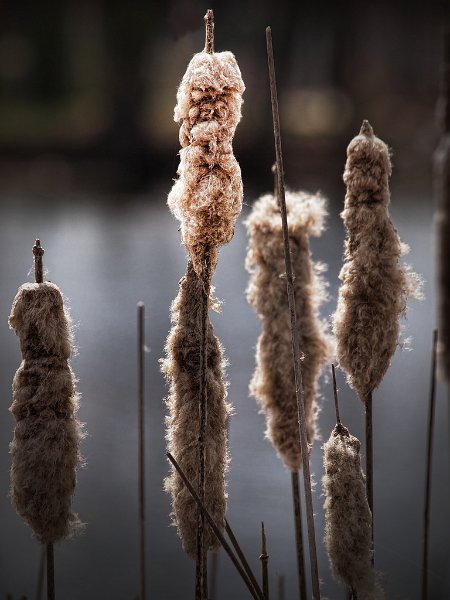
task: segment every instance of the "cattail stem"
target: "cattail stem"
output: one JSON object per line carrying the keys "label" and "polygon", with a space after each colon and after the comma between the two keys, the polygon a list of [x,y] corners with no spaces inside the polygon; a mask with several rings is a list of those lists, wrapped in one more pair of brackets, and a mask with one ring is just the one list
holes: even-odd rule
{"label": "cattail stem", "polygon": [[261,527],[261,553],[260,557],[262,568],[262,582],[263,592],[265,600],[269,600],[269,585],[268,564],[269,556],[267,553],[267,543],[265,530],[264,526],[264,522],[262,522]]}
{"label": "cattail stem", "polygon": [[332,365],[333,389],[336,417],[336,421],[337,425],[341,425],[340,413],[339,408],[338,397],[336,379],[335,369],[335,365],[333,363]]}
{"label": "cattail stem", "polygon": [[278,180],[278,186],[283,232],[286,269],[286,279],[291,321],[292,344],[299,427],[300,442],[302,457],[309,544],[313,596],[314,600],[320,600],[320,591],[316,545],[309,462],[309,451],[306,433],[305,414],[302,393],[302,381],[300,365],[300,349],[298,333],[292,270],[285,199],[285,190],[278,103],[271,31],[270,27],[266,27],[266,34],[269,74],[274,132]]}
{"label": "cattail stem", "polygon": [[279,576],[278,574],[278,600],[285,600],[285,576],[280,574]]}
{"label": "cattail stem", "polygon": [[54,564],[54,552],[53,543],[48,543],[46,546],[46,552],[47,574],[47,600],[55,600],[55,587]]}
{"label": "cattail stem", "polygon": [[145,533],[145,402],[145,365],[144,361],[145,349],[145,327],[144,323],[145,315],[145,308],[143,303],[139,302],[137,306],[138,349],[138,417],[139,439],[139,507],[140,547],[140,600],[145,600],[146,596],[146,556]]}
{"label": "cattail stem", "polygon": [[214,53],[214,15],[212,9],[208,9],[204,17],[205,23],[205,52],[212,54]]}
{"label": "cattail stem", "polygon": [[38,575],[37,585],[36,592],[36,600],[42,600],[44,591],[44,582],[45,580],[44,575],[45,571],[46,553],[44,545],[41,546]]}
{"label": "cattail stem", "polygon": [[[202,330],[200,352],[200,360],[199,411],[199,496],[204,503],[205,489],[205,438],[207,418],[207,359],[208,314],[210,285],[210,258],[209,247],[206,245],[204,257],[204,266],[202,278],[203,282],[202,299]],[[196,600],[208,600],[207,581],[207,553],[205,547],[205,518],[203,512],[199,510],[198,515],[197,544],[196,569]]]}
{"label": "cattail stem", "polygon": [[222,533],[206,508],[199,495],[195,490],[178,463],[169,451],[166,455],[177,471],[197,505],[220,542],[225,551],[228,555],[248,588],[252,596],[256,600],[264,600],[264,596],[260,590],[255,590],[251,581],[237,558],[234,554],[231,548],[225,539]]}
{"label": "cattail stem", "polygon": [[306,583],[306,573],[304,557],[304,550],[302,524],[301,503],[299,476],[299,472],[297,471],[291,471],[291,479],[294,514],[296,540],[297,562],[298,579],[299,589],[299,596],[300,600],[307,600]]}
{"label": "cattail stem", "polygon": [[217,576],[219,564],[219,552],[215,551],[210,554],[210,567],[212,567],[208,570],[209,578],[208,588],[209,590],[209,600],[216,600],[217,588]]}
{"label": "cattail stem", "polygon": [[431,496],[431,478],[433,450],[434,418],[435,412],[436,378],[437,352],[437,330],[434,330],[433,335],[431,370],[431,377],[429,401],[429,408],[427,434],[427,455],[425,485],[425,497],[423,519],[423,533],[422,556],[422,600],[428,599],[428,555],[430,504]]}
{"label": "cattail stem", "polygon": [[366,448],[366,481],[367,499],[371,514],[372,561],[372,567],[374,564],[374,513],[373,490],[373,412],[372,393],[368,393],[365,399],[365,426]]}
{"label": "cattail stem", "polygon": [[252,583],[254,588],[263,596],[263,593],[255,576],[252,571],[247,559],[241,548],[237,539],[235,536],[233,531],[227,520],[225,518],[225,529],[227,534],[238,557],[241,562],[244,569]]}
{"label": "cattail stem", "polygon": [[43,283],[43,260],[42,258],[44,254],[44,250],[41,246],[39,238],[38,240],[37,238],[33,247],[34,262],[35,276],[35,283]]}

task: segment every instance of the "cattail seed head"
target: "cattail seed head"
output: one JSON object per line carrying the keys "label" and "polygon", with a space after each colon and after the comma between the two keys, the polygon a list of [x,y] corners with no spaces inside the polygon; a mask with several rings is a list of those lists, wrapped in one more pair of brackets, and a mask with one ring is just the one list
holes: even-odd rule
{"label": "cattail seed head", "polygon": [[325,542],[334,576],[356,592],[358,598],[366,600],[380,600],[384,594],[377,584],[372,566],[371,515],[366,496],[365,478],[360,465],[360,441],[349,433],[343,425],[337,425],[333,430],[329,439],[324,445],[324,469],[323,486],[325,499]]}
{"label": "cattail seed head", "polygon": [[245,89],[236,60],[231,52],[209,53],[204,51],[194,55],[179,86],[174,116],[175,121],[180,122],[180,164],[178,170],[179,179],[175,183],[168,197],[169,208],[181,223],[182,238],[198,275],[202,272],[202,263],[205,247],[208,246],[211,254],[211,266],[213,271],[217,262],[217,247],[230,241],[233,235],[235,222],[241,210],[243,193],[240,167],[233,154],[232,141],[236,127],[241,117],[242,95]]}
{"label": "cattail seed head", "polygon": [[18,513],[32,528],[39,541],[46,544],[52,543],[80,532],[84,526],[70,508],[76,482],[76,470],[80,463],[79,443],[82,436],[81,424],[74,418],[78,409],[79,399],[75,386],[75,377],[68,363],[73,343],[69,316],[64,306],[61,294],[57,286],[51,283],[28,283],[20,287],[14,301],[9,319],[10,326],[19,337],[23,360],[13,380],[13,403],[10,409],[16,420],[14,438],[10,445],[12,457],[11,482],[11,499]]}
{"label": "cattail seed head", "polygon": [[389,365],[398,343],[400,330],[399,317],[405,316],[408,296],[421,297],[421,282],[419,277],[406,266],[400,263],[400,257],[408,251],[408,247],[402,243],[389,216],[388,205],[390,201],[389,180],[391,165],[388,147],[374,135],[370,124],[365,120],[358,136],[352,140],[347,150],[347,161],[344,174],[344,181],[347,187],[344,210],[341,215],[347,231],[345,246],[345,262],[340,274],[341,284],[337,308],[333,322],[333,327],[337,343],[337,356],[340,366],[346,371],[349,383],[363,399],[379,385]]}
{"label": "cattail seed head", "polygon": [[[261,320],[262,332],[258,340],[255,371],[250,384],[250,392],[256,397],[267,417],[267,436],[287,467],[294,471],[302,467],[293,362],[289,307],[286,289],[284,249],[281,217],[278,202],[272,195],[266,195],[255,202],[252,212],[246,223],[249,235],[249,243],[246,266],[251,274],[247,295],[248,301],[256,310]],[[324,200],[318,196],[311,196],[301,192],[286,192],[286,203],[293,268],[298,328],[302,353],[302,377],[308,441],[312,442],[315,436],[316,398],[318,391],[318,379],[325,365],[331,359],[332,347],[325,323],[319,319],[319,308],[326,297],[326,286],[322,274],[325,266],[311,263],[308,236],[313,235],[319,236],[323,230],[326,213]]]}
{"label": "cattail seed head", "polygon": [[[178,462],[195,489],[199,487],[199,442],[200,428],[199,409],[200,371],[200,345],[202,334],[202,305],[203,283],[189,261],[186,274],[180,281],[179,293],[172,306],[172,328],[166,344],[166,358],[161,361],[162,370],[170,383],[170,392],[167,402],[169,414],[166,420],[168,449]],[[205,447],[205,488],[204,503],[217,525],[223,528],[226,504],[225,473],[228,463],[226,423],[230,413],[230,406],[226,401],[226,386],[224,382],[225,363],[221,344],[214,334],[212,325],[208,320],[207,347],[207,370],[206,381],[207,389]],[[172,467],[172,472],[165,482],[166,491],[172,495],[173,517],[184,549],[190,556],[195,557],[197,536],[197,505],[176,470]],[[208,525],[205,531],[205,548],[210,549],[218,548],[220,543]]]}

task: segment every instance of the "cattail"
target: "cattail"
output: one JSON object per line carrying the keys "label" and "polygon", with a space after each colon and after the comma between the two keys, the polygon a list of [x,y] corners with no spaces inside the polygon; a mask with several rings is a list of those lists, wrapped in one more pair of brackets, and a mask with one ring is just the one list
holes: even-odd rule
{"label": "cattail", "polygon": [[[198,446],[200,429],[199,411],[200,367],[200,354],[199,350],[202,333],[202,303],[203,285],[190,260],[186,274],[180,281],[179,293],[172,306],[172,329],[166,344],[166,358],[161,361],[162,369],[170,383],[168,402],[169,414],[166,421],[168,449],[175,457],[196,490],[199,482]],[[224,382],[225,362],[221,345],[214,333],[212,326],[208,319],[207,342],[207,364],[206,377],[207,393],[205,445],[205,487],[204,504],[218,526],[223,527],[226,504],[225,473],[228,462],[226,422],[231,410],[226,401],[226,386]],[[165,488],[172,495],[173,515],[184,550],[191,556],[195,558],[197,538],[197,505],[176,470],[172,469],[170,476],[165,480]],[[218,548],[220,543],[211,529],[206,526],[205,537],[205,548],[210,549]]]}
{"label": "cattail", "polygon": [[239,68],[233,54],[229,52],[211,53],[206,50],[194,55],[179,86],[174,116],[175,121],[181,122],[180,135],[180,164],[178,170],[179,179],[175,183],[168,197],[169,208],[181,223],[182,238],[197,273],[201,273],[204,267],[205,248],[209,249],[212,273],[217,262],[217,247],[230,241],[233,235],[235,222],[241,210],[243,193],[240,167],[233,154],[232,141],[236,127],[241,117],[242,95],[245,89]]}
{"label": "cattail", "polygon": [[337,343],[337,356],[341,367],[346,371],[349,383],[358,393],[362,401],[380,384],[398,344],[400,330],[399,317],[405,316],[407,307],[406,302],[408,296],[420,297],[421,279],[405,265],[400,264],[400,257],[408,251],[408,246],[402,244],[389,216],[388,205],[390,201],[389,184],[391,165],[388,146],[375,136],[369,123],[364,121],[359,135],[352,140],[347,150],[347,161],[344,174],[344,181],[347,187],[344,210],[342,216],[347,232],[345,247],[345,263],[340,274],[341,284],[337,308],[334,318],[334,331]]}
{"label": "cattail", "polygon": [[365,480],[360,461],[360,441],[348,433],[348,429],[338,424],[333,430],[329,439],[324,445],[324,468],[323,487],[325,498],[325,541],[333,574],[339,580],[346,584],[353,592],[354,597],[363,600],[377,600],[384,597],[381,589],[378,585],[372,567],[371,514],[366,496]]}
{"label": "cattail", "polygon": [[[301,463],[296,395],[292,357],[292,347],[288,301],[286,290],[282,225],[277,200],[271,195],[265,195],[256,202],[246,224],[250,238],[246,266],[251,275],[247,296],[249,302],[256,310],[262,322],[262,332],[258,340],[255,371],[249,389],[261,405],[267,417],[267,436],[287,467],[294,471],[301,467]],[[319,309],[326,297],[326,287],[322,274],[325,266],[311,263],[308,235],[319,236],[323,230],[326,213],[324,200],[318,196],[288,192],[286,196],[286,202],[293,267],[298,329],[303,356],[302,365],[302,377],[308,441],[312,442],[315,436],[316,400],[318,389],[318,379],[331,354],[331,342],[324,323],[319,319]]]}
{"label": "cattail", "polygon": [[31,526],[38,540],[42,543],[49,544],[78,533],[84,526],[70,508],[76,481],[76,470],[80,463],[79,443],[82,436],[81,424],[75,418],[79,398],[75,386],[75,377],[68,363],[73,350],[73,343],[70,319],[59,290],[55,283],[26,283],[20,287],[14,301],[8,323],[19,338],[23,361],[15,375],[13,383],[13,403],[10,409],[17,422],[10,448],[12,456],[11,483],[11,497],[18,514]]}

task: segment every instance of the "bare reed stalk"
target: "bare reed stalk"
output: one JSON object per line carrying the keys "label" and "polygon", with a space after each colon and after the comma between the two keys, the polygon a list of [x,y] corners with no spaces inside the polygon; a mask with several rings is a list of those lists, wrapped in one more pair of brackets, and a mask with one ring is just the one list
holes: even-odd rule
{"label": "bare reed stalk", "polygon": [[420,278],[406,266],[400,264],[400,257],[408,251],[408,247],[401,242],[389,216],[388,207],[390,201],[389,184],[391,165],[388,147],[379,138],[375,137],[371,125],[364,120],[359,135],[354,138],[348,147],[344,179],[347,189],[342,217],[347,231],[345,246],[345,262],[339,275],[342,282],[333,325],[337,343],[337,355],[340,366],[346,372],[349,385],[356,390],[366,409],[366,471],[367,495],[372,516],[372,540],[373,532],[373,452],[372,393],[377,388],[389,366],[392,357],[399,342],[400,325],[398,319],[406,314],[408,296],[420,297]]}
{"label": "bare reed stalk", "polygon": [[262,595],[263,593],[260,589],[259,585],[253,573],[246,557],[231,527],[225,518],[225,529],[227,534],[238,557],[255,590],[256,590]]}
{"label": "bare reed stalk", "polygon": [[372,565],[371,514],[366,495],[364,474],[361,469],[360,458],[360,443],[358,439],[350,435],[348,429],[338,423],[333,430],[329,439],[324,446],[324,462],[325,472],[323,483],[325,498],[325,541],[334,577],[345,584],[351,591],[353,599],[376,600],[383,598],[383,593],[376,581]]}
{"label": "bare reed stalk", "polygon": [[291,472],[291,481],[293,502],[296,543],[297,565],[297,573],[299,589],[299,594],[300,600],[307,600],[306,579],[306,572],[304,556],[303,530],[302,523],[302,514],[300,488],[299,475],[299,471],[297,470]]}
{"label": "bare reed stalk", "polygon": [[243,568],[241,564],[224,537],[220,527],[218,526],[192,484],[179,464],[169,451],[166,455],[180,476],[189,492],[204,516],[218,540],[230,558],[251,594],[256,600],[264,600],[264,596],[259,588],[254,588],[252,582]]}
{"label": "bare reed stalk", "polygon": [[271,31],[270,27],[266,28],[266,36],[269,74],[277,168],[280,205],[283,233],[286,269],[286,281],[290,312],[291,322],[292,345],[299,430],[301,452],[303,468],[310,557],[311,566],[312,588],[313,599],[320,600],[320,589],[317,559],[313,508],[309,462],[309,450],[307,436],[307,427],[302,384],[302,374],[300,366],[300,346],[297,325],[297,317],[289,239],[286,209],[284,174],[282,155],[278,103]]}
{"label": "bare reed stalk", "polygon": [[261,527],[261,553],[260,557],[262,569],[262,587],[265,600],[269,600],[269,579],[268,566],[269,556],[267,552],[267,542],[265,530],[263,521]]}
{"label": "bare reed stalk", "polygon": [[12,457],[11,480],[11,498],[17,512],[31,527],[37,539],[46,546],[47,562],[47,595],[50,600],[55,598],[53,543],[57,541],[75,535],[83,529],[83,525],[71,509],[71,505],[76,483],[76,470],[80,463],[79,443],[82,436],[82,427],[75,417],[78,406],[78,396],[75,386],[75,378],[68,361],[73,352],[73,341],[70,318],[64,306],[60,291],[55,284],[43,281],[42,256],[44,252],[38,239],[32,251],[35,257],[35,284],[28,283],[21,286],[14,300],[9,319],[9,324],[19,338],[23,361],[15,375],[13,383],[13,403],[10,409],[16,420],[14,437],[10,445]]}
{"label": "bare reed stalk", "polygon": [[285,600],[285,576],[281,574],[279,575],[278,576],[278,600]]}
{"label": "bare reed stalk", "polygon": [[425,485],[425,494],[423,520],[422,566],[422,600],[427,600],[428,596],[428,558],[429,536],[430,505],[431,501],[431,488],[432,468],[434,427],[436,384],[437,348],[438,333],[436,329],[433,333],[430,388],[429,403],[429,410],[427,432],[426,468]]}
{"label": "bare reed stalk", "polygon": [[46,548],[41,544],[41,550],[40,555],[38,575],[36,590],[36,600],[42,600],[44,591],[44,574],[46,566]]}
{"label": "bare reed stalk", "polygon": [[220,556],[218,551],[210,553],[210,565],[208,569],[209,580],[208,584],[209,596],[209,600],[216,600],[217,588],[217,576],[219,568],[220,560]]}
{"label": "bare reed stalk", "polygon": [[139,441],[139,520],[140,538],[139,542],[140,562],[140,600],[145,600],[146,596],[146,570],[145,515],[145,359],[145,308],[143,303],[139,302],[137,307],[138,351],[138,419]]}
{"label": "bare reed stalk", "polygon": [[450,383],[450,272],[448,266],[448,258],[450,254],[450,24],[448,15],[444,33],[444,49],[441,67],[441,77],[439,105],[439,119],[440,141],[434,157],[434,169],[435,191],[437,198],[437,207],[436,218],[438,246],[438,302],[439,342],[438,346],[439,362],[439,371],[445,382]]}

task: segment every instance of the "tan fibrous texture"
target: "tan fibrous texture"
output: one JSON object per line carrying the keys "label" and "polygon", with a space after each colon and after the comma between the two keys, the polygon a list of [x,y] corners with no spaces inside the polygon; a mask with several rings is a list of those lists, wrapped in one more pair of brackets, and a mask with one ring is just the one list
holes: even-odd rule
{"label": "tan fibrous texture", "polygon": [[324,445],[324,468],[323,487],[325,498],[325,542],[334,576],[356,592],[358,599],[365,600],[377,600],[385,597],[377,583],[371,563],[372,554],[371,545],[371,512],[367,502],[365,480],[360,461],[360,441],[348,433],[348,429],[338,424],[333,430],[329,439]]}
{"label": "tan fibrous texture", "polygon": [[84,528],[76,515],[71,511],[71,505],[76,483],[76,470],[80,463],[79,443],[82,436],[82,427],[75,417],[79,401],[75,385],[75,377],[68,363],[72,350],[72,338],[70,318],[64,306],[61,294],[57,286],[51,283],[27,283],[20,287],[14,300],[8,323],[19,338],[23,360],[13,379],[13,402],[10,409],[16,420],[14,437],[10,445],[12,457],[11,480],[11,499],[18,513],[31,527],[38,540],[43,543],[52,543],[79,533]]}
{"label": "tan fibrous texture", "polygon": [[[172,329],[166,342],[166,358],[161,361],[163,371],[170,383],[170,391],[167,401],[169,413],[166,419],[168,449],[178,462],[195,489],[199,486],[199,444],[200,422],[199,412],[200,370],[200,349],[202,333],[202,305],[203,285],[189,260],[186,275],[180,280],[179,293],[172,305]],[[227,422],[230,412],[230,405],[226,402],[227,392],[224,377],[225,363],[221,344],[214,334],[212,325],[208,320],[207,343],[205,460],[205,493],[204,500],[206,507],[219,527],[223,527],[226,507],[226,493],[225,474],[228,463],[227,438]],[[173,518],[184,549],[191,557],[196,555],[198,506],[173,466],[171,473],[165,482],[165,488],[172,496]],[[212,530],[206,525],[205,534],[205,548],[210,549],[218,548],[220,544]]]}
{"label": "tan fibrous texture", "polygon": [[388,367],[399,341],[400,327],[399,318],[406,315],[408,296],[421,297],[421,282],[419,277],[399,261],[409,248],[402,244],[388,212],[391,165],[389,150],[385,143],[373,135],[373,130],[368,122],[364,122],[360,134],[353,139],[348,147],[344,179],[347,189],[344,210],[341,215],[347,231],[345,245],[344,264],[340,273],[341,284],[336,312],[332,321],[337,344],[337,356],[340,366],[346,372],[349,385],[358,391],[361,401],[379,385]]}
{"label": "tan fibrous texture", "polygon": [[436,214],[438,243],[438,283],[439,287],[438,314],[439,319],[438,329],[439,345],[438,343],[440,375],[450,383],[450,270],[449,266],[450,254],[450,134],[446,133],[442,138],[435,155],[436,192],[438,199],[438,209]]}
{"label": "tan fibrous texture", "polygon": [[181,223],[182,237],[198,275],[202,272],[202,262],[205,246],[209,246],[212,272],[217,262],[217,248],[230,241],[233,235],[235,222],[241,210],[243,192],[240,168],[233,154],[232,141],[236,127],[241,117],[242,95],[245,89],[239,68],[233,54],[229,52],[213,53],[202,52],[194,55],[179,86],[174,116],[175,121],[180,122],[180,163],[177,172],[179,176],[168,197],[169,208]]}
{"label": "tan fibrous texture", "polygon": [[[250,385],[250,392],[257,399],[266,415],[267,436],[287,467],[294,471],[301,467],[301,456],[292,350],[290,315],[286,286],[284,248],[280,210],[276,199],[271,195],[266,195],[255,202],[252,212],[246,223],[249,236],[249,243],[246,266],[251,275],[246,298],[258,314],[261,321],[262,331],[257,343],[256,366]],[[312,263],[310,254],[309,235],[319,236],[324,228],[325,202],[322,198],[299,192],[286,192],[286,203],[293,270],[298,328],[302,355],[302,377],[308,441],[312,443],[315,436],[316,402],[318,391],[318,379],[325,365],[331,358],[333,350],[326,324],[319,318],[319,309],[326,297],[326,285],[323,277],[324,265]]]}

